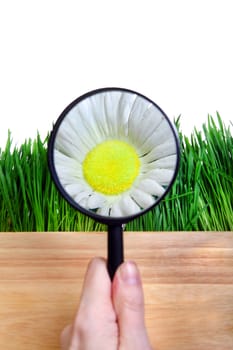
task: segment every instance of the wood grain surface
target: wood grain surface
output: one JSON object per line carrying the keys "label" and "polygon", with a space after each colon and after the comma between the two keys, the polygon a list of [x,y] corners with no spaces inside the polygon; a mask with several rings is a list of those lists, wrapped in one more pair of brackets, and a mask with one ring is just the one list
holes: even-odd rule
{"label": "wood grain surface", "polygon": [[[136,261],[142,274],[145,295],[146,311],[146,322],[151,342],[155,350],[233,350],[233,232],[222,232],[138,233],[129,233],[125,232],[125,258]],[[52,350],[59,349],[59,335],[62,328],[72,320],[79,301],[83,278],[88,262],[93,256],[106,256],[106,233],[0,233],[0,350]]]}

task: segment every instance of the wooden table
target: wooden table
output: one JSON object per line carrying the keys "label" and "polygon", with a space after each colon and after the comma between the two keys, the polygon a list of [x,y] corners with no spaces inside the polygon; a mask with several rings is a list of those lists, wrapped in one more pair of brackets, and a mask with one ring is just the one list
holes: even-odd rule
{"label": "wooden table", "polygon": [[[233,232],[216,233],[212,232],[151,233],[125,233],[125,251],[126,259],[135,260],[138,264],[143,278],[146,306],[146,321],[151,342],[155,350],[233,350]],[[106,256],[106,233],[0,233],[0,350],[48,350],[59,349],[59,334],[64,325],[71,322],[78,304],[83,278],[88,261],[94,256]]]}

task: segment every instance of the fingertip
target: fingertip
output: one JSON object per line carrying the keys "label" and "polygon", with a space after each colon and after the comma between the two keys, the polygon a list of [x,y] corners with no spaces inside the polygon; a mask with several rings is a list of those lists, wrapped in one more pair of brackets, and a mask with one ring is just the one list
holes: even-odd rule
{"label": "fingertip", "polygon": [[127,285],[141,285],[141,279],[139,271],[137,266],[135,262],[131,261],[127,261],[120,265],[120,266],[117,272],[118,275],[117,276],[121,281],[123,283]]}
{"label": "fingertip", "polygon": [[111,282],[110,278],[108,274],[106,260],[101,257],[95,257],[89,262],[87,270],[85,275],[84,282],[81,295],[79,309],[84,307],[92,312],[92,308],[97,309],[101,307],[102,303],[110,303],[111,291]]}
{"label": "fingertip", "polygon": [[144,297],[140,273],[136,264],[131,261],[123,263],[118,269],[114,277],[113,284],[113,300],[118,322],[122,344],[124,344],[125,348],[144,349],[148,349],[149,345],[148,338],[145,326],[144,313]]}
{"label": "fingertip", "polygon": [[[129,312],[130,315],[133,310],[138,314],[141,320],[144,310],[144,299],[143,290],[140,273],[136,263],[131,261],[127,261],[120,265],[114,277],[112,289],[113,299],[116,309],[117,313],[122,316]],[[131,315],[133,319],[135,316]]]}
{"label": "fingertip", "polygon": [[97,267],[102,266],[106,267],[107,266],[106,263],[106,259],[102,257],[95,257],[91,259],[88,264],[87,271],[92,268],[96,268]]}
{"label": "fingertip", "polygon": [[85,273],[84,285],[87,283],[95,283],[95,280],[98,284],[98,278],[104,279],[104,280],[108,279],[107,265],[106,261],[107,260],[102,257],[95,257],[91,259],[88,264],[86,274]]}

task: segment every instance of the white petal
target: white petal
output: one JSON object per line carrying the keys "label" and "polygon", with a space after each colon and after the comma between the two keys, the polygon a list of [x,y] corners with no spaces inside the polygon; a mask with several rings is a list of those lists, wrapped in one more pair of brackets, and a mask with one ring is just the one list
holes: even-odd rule
{"label": "white petal", "polygon": [[101,98],[101,94],[98,94],[99,99],[97,104],[97,99],[93,100],[93,98],[89,98],[84,100],[78,105],[80,116],[81,114],[81,122],[87,131],[87,132],[89,136],[95,143],[95,144],[100,143],[106,138],[106,133],[108,129],[104,130],[103,127],[103,121],[101,124],[100,120],[100,116],[102,120],[104,116],[100,115],[98,115],[102,112],[100,107],[102,103]]}
{"label": "white petal", "polygon": [[90,131],[86,129],[82,122],[84,117],[80,113],[79,108],[79,104],[78,104],[70,110],[66,117],[66,121],[69,126],[69,128],[73,130],[75,132],[75,136],[78,142],[79,139],[83,144],[83,145],[89,149],[94,146],[94,143],[90,145],[90,140],[91,138]]}
{"label": "white petal", "polygon": [[88,198],[90,194],[90,193],[83,191],[85,192],[79,192],[74,198],[74,199],[77,203],[81,205],[82,204],[80,204],[83,199],[88,199]]}
{"label": "white petal", "polygon": [[94,193],[91,194],[87,201],[87,204],[88,208],[93,209],[101,208],[101,207],[105,206],[106,202],[106,199],[104,195],[101,195],[94,192]]}
{"label": "white petal", "polygon": [[141,208],[146,209],[153,205],[155,202],[154,198],[149,194],[139,189],[133,189],[131,193],[131,196]]}
{"label": "white petal", "polygon": [[84,160],[85,156],[85,153],[76,148],[72,143],[64,140],[60,140],[59,145],[58,147],[57,143],[55,146],[57,150],[58,150],[65,155],[66,155],[72,158],[78,162],[80,163]]}
{"label": "white petal", "polygon": [[[147,136],[144,138],[144,142],[140,147],[140,152],[141,154],[145,154],[149,152],[154,148],[165,142],[170,138],[174,137],[173,136],[172,130],[166,119],[164,118],[157,128],[153,128],[153,123],[151,123],[151,127],[148,123],[148,130],[151,130],[150,134],[145,132],[144,133]],[[143,130],[141,131],[143,134]]]}
{"label": "white petal", "polygon": [[114,203],[113,204],[111,208],[110,215],[112,217],[124,217],[124,215],[122,211],[122,209],[119,203],[119,201],[118,201]]}
{"label": "white petal", "polygon": [[140,184],[136,187],[143,191],[149,194],[153,195],[158,196],[158,197],[163,195],[165,191],[165,189],[155,181],[149,179],[145,179],[140,182]]}
{"label": "white petal", "polygon": [[143,164],[143,166],[146,168],[144,169],[151,170],[157,168],[170,169],[174,170],[176,166],[177,159],[177,155],[173,154],[175,155],[168,156],[157,160],[153,162],[147,164]]}
{"label": "white petal", "polygon": [[[144,154],[151,150],[155,144],[158,138],[157,136],[158,130],[165,119],[165,118],[161,112],[153,105],[151,105],[145,112],[143,116],[143,118],[140,123],[140,127],[137,126],[138,130],[137,137],[137,145],[140,151],[140,154]],[[151,145],[152,142],[152,147]]]}
{"label": "white petal", "polygon": [[121,136],[127,136],[128,134],[128,123],[130,112],[136,98],[136,94],[123,92],[122,91],[118,106],[117,110],[118,120],[118,135]]}
{"label": "white petal", "polygon": [[[62,173],[62,171],[59,175],[59,179],[61,183],[63,186],[64,188],[67,185],[69,185],[73,183],[82,183],[83,186],[83,181],[82,179],[77,177],[73,175],[71,175],[67,173]],[[83,188],[85,189],[84,185]]]}
{"label": "white petal", "polygon": [[[69,177],[76,180],[75,182],[79,181],[80,179],[83,180],[83,177],[81,172],[78,168],[74,169],[70,168],[64,168],[64,166],[58,166],[56,167],[57,171],[58,175],[59,173],[59,178],[66,178],[68,179]],[[72,183],[71,181],[70,183]]]}
{"label": "white petal", "polygon": [[[56,141],[57,148],[61,147],[63,143],[67,142],[71,144],[76,148],[78,152],[85,154],[90,150],[89,136],[85,134],[85,130],[80,136],[79,126],[80,128],[80,119],[79,115],[75,114],[73,118],[75,118],[76,119],[72,119],[72,115],[68,115],[65,120],[64,119],[60,126],[57,134]],[[85,138],[87,139],[85,145]]]}
{"label": "white petal", "polygon": [[71,158],[67,157],[63,155],[58,152],[55,153],[54,163],[56,170],[56,171],[61,182],[67,184],[74,182],[79,182],[80,179],[83,180],[83,176],[80,164]]}
{"label": "white petal", "polygon": [[167,156],[172,155],[176,153],[176,145],[174,139],[168,139],[167,141],[151,150],[151,152],[147,154],[143,157],[140,159],[143,159],[144,162],[151,162]]}
{"label": "white petal", "polygon": [[104,100],[105,93],[99,93],[90,97],[90,99],[92,106],[92,113],[95,120],[95,122],[98,127],[99,132],[103,139],[105,139],[109,137],[109,129],[107,120],[106,116]]}
{"label": "white petal", "polygon": [[133,104],[130,112],[128,126],[129,124],[129,129],[128,133],[131,140],[132,140],[136,145],[140,134],[140,129],[143,124],[144,120],[144,114],[151,104],[146,100],[143,98],[139,96],[138,95]]}
{"label": "white petal", "polygon": [[83,184],[77,183],[73,183],[65,185],[64,186],[64,187],[66,191],[69,195],[73,197],[77,196],[80,192],[84,191],[84,187]]}
{"label": "white petal", "polygon": [[105,205],[105,206],[100,208],[97,210],[97,214],[101,215],[102,216],[109,216],[110,205],[109,207],[109,205]]}
{"label": "white petal", "polygon": [[85,209],[88,209],[87,202],[88,199],[86,198],[82,198],[79,202],[78,204]]}
{"label": "white petal", "polygon": [[134,215],[141,211],[141,209],[137,204],[130,196],[128,193],[127,195],[123,195],[120,200],[119,203],[122,212],[124,216],[127,216]]}
{"label": "white petal", "polygon": [[55,157],[55,162],[54,160],[56,171],[60,180],[63,185],[67,184],[76,183],[82,181],[84,181],[82,172],[80,164],[78,163],[74,160],[61,154],[58,152]]}
{"label": "white petal", "polygon": [[113,138],[117,138],[118,136],[118,107],[121,94],[119,91],[112,91],[110,92],[106,92],[104,98],[104,102],[105,110],[106,120],[108,124],[109,134],[108,136]]}
{"label": "white petal", "polygon": [[77,164],[79,164],[80,163],[76,160],[65,154],[61,152],[56,149],[54,151],[54,159],[55,165],[60,165],[65,167],[70,168],[70,167],[75,168]]}
{"label": "white petal", "polygon": [[96,140],[92,137],[93,135],[92,130],[86,127],[83,122],[88,116],[88,114],[85,114],[82,110],[83,114],[80,113],[80,109],[82,105],[82,102],[81,102],[73,108],[67,115],[66,120],[68,124],[69,122],[70,128],[74,129],[77,136],[77,140],[79,140],[84,144],[87,149],[93,148],[96,144]]}
{"label": "white petal", "polygon": [[169,169],[155,169],[150,171],[146,174],[147,178],[148,178],[157,182],[161,185],[168,185],[172,179],[174,174],[174,171]]}

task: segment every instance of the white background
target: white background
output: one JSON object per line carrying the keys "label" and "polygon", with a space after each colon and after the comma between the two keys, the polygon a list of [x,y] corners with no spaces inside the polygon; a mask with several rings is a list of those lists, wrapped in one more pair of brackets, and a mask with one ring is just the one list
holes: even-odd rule
{"label": "white background", "polygon": [[92,89],[109,86],[123,87],[135,90],[154,100],[166,113],[172,119],[180,114],[182,129],[188,136],[195,125],[198,129],[207,119],[208,112],[214,116],[218,110],[227,125],[233,120],[233,16],[231,0],[183,0],[140,0],[92,0],[75,1],[69,0],[19,0],[1,0],[0,8],[0,147],[4,147],[7,136],[7,129],[11,130],[14,142],[19,143],[29,137],[34,138],[38,129],[43,138],[67,104],[80,95]]}

